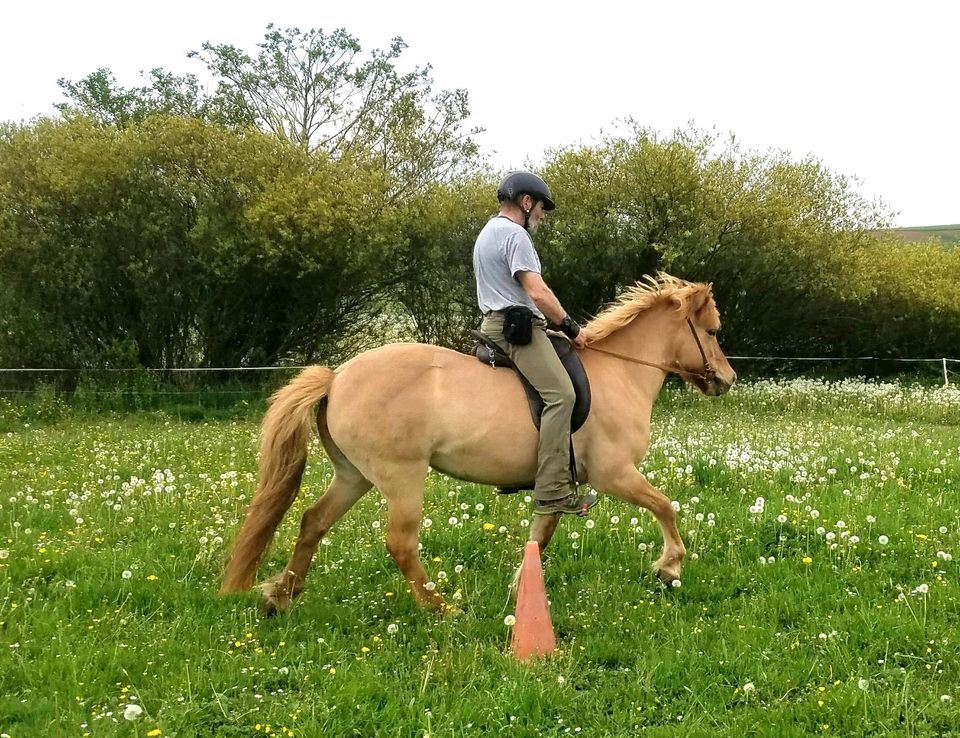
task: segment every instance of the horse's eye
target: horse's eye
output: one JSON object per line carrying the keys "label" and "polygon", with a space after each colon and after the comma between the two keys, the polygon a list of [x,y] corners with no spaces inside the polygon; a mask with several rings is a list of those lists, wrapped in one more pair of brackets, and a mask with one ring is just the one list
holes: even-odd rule
{"label": "horse's eye", "polygon": [[708,330],[707,332],[709,336],[714,337],[717,335],[718,331],[719,330],[713,329],[712,330]]}

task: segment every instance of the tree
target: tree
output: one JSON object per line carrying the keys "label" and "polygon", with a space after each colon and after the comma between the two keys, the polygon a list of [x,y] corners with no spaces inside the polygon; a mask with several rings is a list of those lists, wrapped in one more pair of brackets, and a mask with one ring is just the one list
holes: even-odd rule
{"label": "tree", "polygon": [[217,94],[222,107],[239,110],[259,127],[308,151],[322,150],[334,156],[373,155],[383,168],[395,175],[399,194],[422,187],[431,181],[444,180],[468,170],[478,151],[471,135],[462,130],[469,113],[467,92],[461,89],[433,94],[429,66],[401,74],[394,65],[407,45],[398,36],[386,51],[375,49],[363,60],[359,41],[342,28],[326,35],[322,29],[277,28],[270,23],[255,57],[232,45],[207,43],[189,56],[202,60],[219,83]]}

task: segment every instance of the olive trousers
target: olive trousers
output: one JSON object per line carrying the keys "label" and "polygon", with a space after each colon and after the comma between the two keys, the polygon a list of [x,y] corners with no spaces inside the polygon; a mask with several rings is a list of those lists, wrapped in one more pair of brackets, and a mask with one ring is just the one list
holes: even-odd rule
{"label": "olive trousers", "polygon": [[570,470],[570,438],[571,418],[575,401],[575,392],[571,381],[546,333],[546,322],[541,319],[534,320],[531,343],[524,345],[515,345],[506,341],[503,335],[503,313],[492,312],[485,316],[480,329],[503,350],[521,373],[539,393],[544,402],[538,446],[538,461],[534,492],[535,500],[550,501],[563,498],[576,491]]}

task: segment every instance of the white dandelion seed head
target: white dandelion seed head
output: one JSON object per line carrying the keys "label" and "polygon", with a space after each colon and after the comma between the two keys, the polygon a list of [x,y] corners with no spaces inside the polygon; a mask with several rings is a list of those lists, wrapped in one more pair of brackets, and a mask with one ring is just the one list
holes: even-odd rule
{"label": "white dandelion seed head", "polygon": [[516,617],[512,614],[506,616],[503,621],[505,626],[510,627],[514,626],[516,623]]}
{"label": "white dandelion seed head", "polygon": [[785,524],[787,521],[787,516],[783,514],[781,514],[777,517],[777,521],[781,524]]}
{"label": "white dandelion seed head", "polygon": [[123,570],[121,574],[122,579],[128,580],[132,578],[132,572],[129,570]]}
{"label": "white dandelion seed head", "polygon": [[873,524],[877,521],[876,520],[875,516],[871,515],[867,515],[866,518],[866,522],[869,524]]}
{"label": "white dandelion seed head", "polygon": [[143,715],[143,708],[136,704],[127,704],[124,710],[123,715],[124,718],[129,721],[136,721]]}
{"label": "white dandelion seed head", "polygon": [[884,535],[880,535],[878,538],[878,542],[882,545],[886,545],[890,542],[888,536]]}
{"label": "white dandelion seed head", "polygon": [[748,694],[755,691],[755,686],[752,682],[748,682],[743,685],[742,690],[745,694]]}
{"label": "white dandelion seed head", "polygon": [[842,529],[846,526],[846,524],[843,520],[839,520],[835,523],[835,527]]}
{"label": "white dandelion seed head", "polygon": [[595,521],[592,519],[588,519],[585,524],[585,525],[587,529],[591,529],[595,527]]}
{"label": "white dandelion seed head", "polygon": [[433,523],[431,519],[429,518],[424,518],[422,522],[422,526],[425,528],[429,528],[431,527]]}
{"label": "white dandelion seed head", "polygon": [[397,633],[400,627],[395,623],[390,623],[386,629],[388,634],[393,635]]}
{"label": "white dandelion seed head", "polygon": [[610,521],[611,525],[615,525],[619,524],[620,520],[619,516],[613,515],[615,516],[611,516]]}
{"label": "white dandelion seed head", "polygon": [[681,580],[679,579],[675,579],[671,582],[671,586],[675,589],[677,589],[681,587]]}
{"label": "white dandelion seed head", "polygon": [[865,691],[869,688],[869,681],[865,678],[859,678],[857,685],[860,690]]}
{"label": "white dandelion seed head", "polygon": [[434,591],[436,588],[436,583],[432,581],[429,581],[424,584],[424,588],[429,591]]}

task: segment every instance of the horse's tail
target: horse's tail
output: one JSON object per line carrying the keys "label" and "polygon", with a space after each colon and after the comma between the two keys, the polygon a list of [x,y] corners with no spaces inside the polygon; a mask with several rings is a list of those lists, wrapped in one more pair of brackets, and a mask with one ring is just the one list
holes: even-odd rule
{"label": "horse's tail", "polygon": [[262,422],[259,480],[257,490],[247,510],[246,519],[236,540],[224,573],[221,593],[245,591],[253,586],[258,565],[280,522],[297,495],[306,463],[308,444],[312,429],[313,407],[327,395],[336,374],[328,367],[314,366],[304,370],[288,384],[273,395],[270,407]]}

